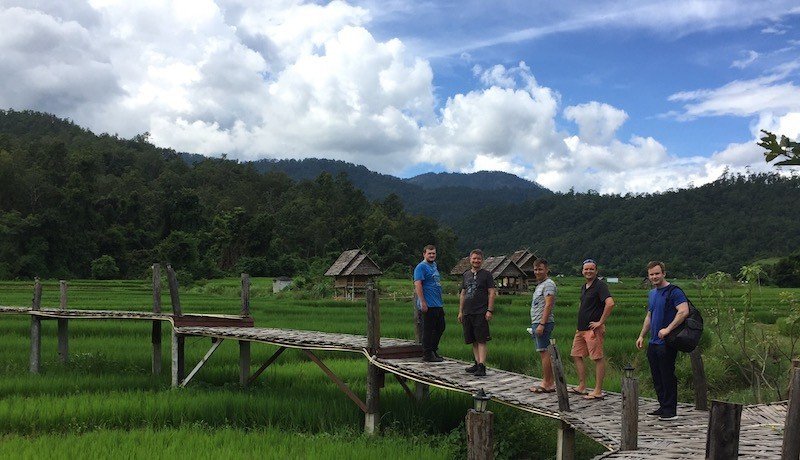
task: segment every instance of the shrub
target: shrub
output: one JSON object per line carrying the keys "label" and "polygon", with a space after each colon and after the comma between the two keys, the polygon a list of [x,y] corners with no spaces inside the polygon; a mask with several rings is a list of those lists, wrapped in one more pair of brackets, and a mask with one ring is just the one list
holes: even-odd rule
{"label": "shrub", "polygon": [[106,280],[118,278],[120,271],[113,257],[109,255],[103,255],[98,258],[93,260],[91,263],[91,272],[94,279]]}

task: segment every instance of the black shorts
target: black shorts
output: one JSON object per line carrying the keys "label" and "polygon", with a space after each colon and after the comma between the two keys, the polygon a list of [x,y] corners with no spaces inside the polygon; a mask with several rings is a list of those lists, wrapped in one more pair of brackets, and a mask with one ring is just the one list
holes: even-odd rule
{"label": "black shorts", "polygon": [[464,314],[462,323],[465,343],[470,344],[474,342],[483,343],[487,342],[491,340],[488,321],[486,320],[485,313],[478,314]]}

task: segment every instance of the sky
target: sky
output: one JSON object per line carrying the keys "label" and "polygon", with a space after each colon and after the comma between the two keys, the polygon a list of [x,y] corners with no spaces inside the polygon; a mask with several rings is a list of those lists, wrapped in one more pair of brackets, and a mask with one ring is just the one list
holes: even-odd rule
{"label": "sky", "polygon": [[128,138],[147,132],[155,145],[188,152],[239,159],[332,158],[364,165],[373,170],[406,178],[423,172],[496,170],[513,173],[556,191],[597,191],[601,193],[645,193],[696,186],[715,180],[726,171],[737,173],[771,171],[756,143],[762,129],[800,138],[800,5],[795,1],[673,0],[563,1],[535,0],[462,1],[400,0],[305,1],[178,0],[170,2],[147,0],[0,0],[0,109],[37,110],[56,114],[98,133],[106,132]]}

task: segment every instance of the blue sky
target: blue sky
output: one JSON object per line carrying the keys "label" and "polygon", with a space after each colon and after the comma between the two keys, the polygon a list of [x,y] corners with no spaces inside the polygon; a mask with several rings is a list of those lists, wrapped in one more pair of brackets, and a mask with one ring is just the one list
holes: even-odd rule
{"label": "blue sky", "polygon": [[380,172],[404,176],[432,170],[468,172],[486,169],[509,171],[555,190],[597,190],[603,193],[648,192],[697,185],[716,179],[724,171],[769,171],[755,142],[760,128],[797,138],[800,132],[800,6],[791,1],[680,0],[668,1],[461,1],[359,0],[334,2],[211,0],[142,1],[100,0],[37,1],[6,0],[0,8],[0,28],[6,32],[0,40],[0,108],[44,110],[68,118],[95,131],[116,133],[128,137],[147,131],[155,144],[184,151],[242,159],[326,157],[355,162]]}

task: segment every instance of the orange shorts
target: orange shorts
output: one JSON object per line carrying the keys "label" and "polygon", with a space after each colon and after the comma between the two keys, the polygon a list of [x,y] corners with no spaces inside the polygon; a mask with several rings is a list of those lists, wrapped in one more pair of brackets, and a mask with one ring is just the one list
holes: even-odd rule
{"label": "orange shorts", "polygon": [[604,357],[603,348],[605,329],[604,325],[601,327],[586,331],[576,331],[574,338],[570,355],[576,357],[583,357],[588,356],[593,360],[598,360]]}

